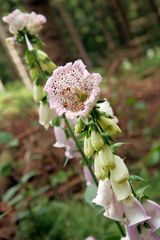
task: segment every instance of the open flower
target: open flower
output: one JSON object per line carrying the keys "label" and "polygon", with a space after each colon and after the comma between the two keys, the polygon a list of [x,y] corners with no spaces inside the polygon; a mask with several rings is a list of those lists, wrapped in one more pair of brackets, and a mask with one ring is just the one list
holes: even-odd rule
{"label": "open flower", "polygon": [[14,35],[15,35],[20,31],[24,29],[26,29],[32,34],[36,34],[42,29],[43,25],[46,21],[46,17],[40,14],[36,14],[35,12],[28,13],[24,13],[17,9],[8,15],[3,17],[2,20],[6,23],[8,23],[9,27],[9,31]]}
{"label": "open flower", "polygon": [[147,228],[142,224],[140,224],[139,227],[140,231],[138,231],[137,225],[131,226],[130,228],[127,224],[125,227],[126,231],[126,237],[121,238],[121,240],[159,240],[159,238],[156,234],[152,233],[151,229]]}
{"label": "open flower", "polygon": [[54,127],[54,133],[56,140],[55,144],[52,146],[59,148],[65,147],[64,148],[66,149],[65,154],[65,156],[69,159],[75,158],[79,158],[80,157],[80,153],[78,151],[75,143],[73,139],[71,138],[67,138],[65,131],[63,127],[59,126],[60,127]]}
{"label": "open flower", "polygon": [[146,213],[152,218],[148,220],[148,222],[152,228],[152,232],[154,232],[158,229],[160,228],[160,205],[155,202],[150,200],[147,200],[143,202],[143,208],[144,206]]}
{"label": "open flower", "polygon": [[129,196],[129,197],[123,200],[123,207],[126,219],[128,223],[128,226],[132,226],[145,221],[151,218],[152,217],[148,216],[144,208],[140,202],[134,197],[133,196]]}
{"label": "open flower", "polygon": [[81,60],[78,60],[73,63],[68,63],[64,66],[58,67],[53,73],[53,74],[48,80],[45,87],[46,92],[48,93],[49,101],[51,109],[54,109],[59,116],[65,113],[68,118],[73,119],[79,116],[86,116],[92,108],[96,103],[98,99],[100,93],[100,89],[98,85],[102,79],[100,74],[96,73],[90,74],[86,69],[86,67]]}

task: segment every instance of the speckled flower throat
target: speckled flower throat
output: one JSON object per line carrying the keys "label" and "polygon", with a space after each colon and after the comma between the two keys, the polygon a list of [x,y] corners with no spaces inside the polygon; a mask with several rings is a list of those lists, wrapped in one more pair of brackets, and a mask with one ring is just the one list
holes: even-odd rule
{"label": "speckled flower throat", "polygon": [[101,80],[100,74],[91,74],[87,71],[85,66],[81,60],[78,60],[73,63],[67,63],[64,67],[60,67],[55,70],[51,78],[47,82],[45,89],[47,91],[49,99],[50,107],[56,111],[60,116],[64,113],[69,114],[70,118],[75,117],[79,115],[85,115],[89,110],[92,105],[96,101],[99,96],[100,88],[99,90],[98,84]]}

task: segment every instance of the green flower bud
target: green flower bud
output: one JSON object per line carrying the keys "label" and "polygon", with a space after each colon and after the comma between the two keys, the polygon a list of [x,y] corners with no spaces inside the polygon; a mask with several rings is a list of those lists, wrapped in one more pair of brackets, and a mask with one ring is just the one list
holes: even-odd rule
{"label": "green flower bud", "polygon": [[40,85],[38,85],[34,84],[33,87],[33,98],[36,103],[37,103],[43,98],[44,90],[43,92],[43,87]]}
{"label": "green flower bud", "polygon": [[123,158],[122,160],[119,156],[115,155],[114,157],[115,163],[115,169],[114,167],[111,171],[112,178],[115,182],[119,183],[123,183],[127,181],[129,177],[129,174],[128,169],[125,164],[123,160]]}
{"label": "green flower bud", "polygon": [[112,135],[116,135],[121,132],[121,130],[118,125],[117,125],[113,119],[107,118],[103,116],[100,116],[100,120],[99,118],[98,122],[101,128],[109,134]]}
{"label": "green flower bud", "polygon": [[105,169],[109,170],[115,167],[114,155],[111,150],[109,146],[108,145],[104,145],[102,149],[98,152],[99,161],[100,161],[103,168],[103,169],[107,170]]}
{"label": "green flower bud", "polygon": [[38,50],[36,51],[36,55],[38,59],[38,60],[43,61],[47,60],[48,59],[49,59],[48,55],[44,52],[42,50]]}
{"label": "green flower bud", "polygon": [[95,151],[99,151],[103,146],[104,145],[104,141],[100,133],[95,131],[94,129],[92,132],[91,130],[91,142],[93,147]]}
{"label": "green flower bud", "polygon": [[40,65],[43,71],[47,72],[48,74],[52,74],[53,71],[56,67],[56,65],[52,62],[49,61],[45,63],[44,62],[40,62]]}
{"label": "green flower bud", "polygon": [[75,127],[75,133],[81,133],[84,129],[86,125],[85,124],[83,120],[79,117],[77,120]]}
{"label": "green flower bud", "polygon": [[30,75],[32,79],[32,80],[36,80],[39,76],[39,70],[38,72],[37,68],[33,68],[29,69],[29,71]]}
{"label": "green flower bud", "polygon": [[94,153],[94,149],[91,143],[91,137],[86,138],[88,137],[86,136],[85,135],[84,142],[84,152],[86,156],[90,158]]}
{"label": "green flower bud", "polygon": [[98,154],[96,154],[95,157],[94,162],[94,166],[95,176],[96,176],[98,180],[103,180],[108,177],[108,170],[104,170],[104,168],[102,166],[101,162],[99,160]]}

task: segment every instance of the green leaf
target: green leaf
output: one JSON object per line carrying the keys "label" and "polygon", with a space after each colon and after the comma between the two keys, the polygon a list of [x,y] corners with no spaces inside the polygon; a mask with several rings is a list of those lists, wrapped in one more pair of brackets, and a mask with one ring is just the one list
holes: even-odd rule
{"label": "green leaf", "polygon": [[10,201],[14,196],[20,189],[21,188],[21,184],[19,184],[17,185],[12,187],[8,189],[5,193],[3,197],[3,200],[6,202]]}
{"label": "green leaf", "polygon": [[140,199],[146,198],[147,197],[145,193],[146,191],[150,186],[151,185],[146,185],[148,186],[145,186],[141,188],[136,191],[136,194],[139,198]]}
{"label": "green leaf", "polygon": [[6,144],[12,140],[13,140],[13,137],[11,133],[10,135],[10,133],[5,131],[1,131],[0,134],[0,144]]}
{"label": "green leaf", "polygon": [[130,182],[141,181],[146,181],[146,180],[139,176],[135,175],[131,175],[130,174],[129,179]]}
{"label": "green leaf", "polygon": [[31,178],[35,176],[37,174],[36,171],[32,171],[28,173],[23,176],[22,177],[20,181],[20,182],[24,184],[28,182],[30,179]]}
{"label": "green leaf", "polygon": [[2,162],[4,163],[0,165],[0,173],[4,176],[9,176],[11,172],[12,168],[11,163],[7,161],[6,162]]}
{"label": "green leaf", "polygon": [[87,186],[84,196],[86,202],[92,205],[93,205],[92,200],[96,197],[97,189],[96,185],[94,184]]}

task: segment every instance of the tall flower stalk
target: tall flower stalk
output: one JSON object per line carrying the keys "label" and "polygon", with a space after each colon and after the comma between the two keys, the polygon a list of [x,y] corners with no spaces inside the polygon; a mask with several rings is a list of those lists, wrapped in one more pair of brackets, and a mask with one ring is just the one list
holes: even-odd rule
{"label": "tall flower stalk", "polygon": [[[156,232],[160,225],[160,206],[156,203],[150,200],[143,194],[139,195],[134,191],[133,187],[130,183],[130,177],[128,169],[123,159],[117,155],[116,148],[121,144],[114,142],[113,137],[120,133],[121,130],[118,125],[118,119],[114,116],[112,108],[107,100],[99,100],[100,92],[99,84],[102,79],[101,75],[97,73],[89,73],[81,60],[78,60],[73,63],[68,63],[64,66],[57,67],[50,59],[47,54],[40,49],[41,43],[38,34],[46,20],[44,16],[37,14],[33,12],[30,14],[15,10],[14,12],[3,18],[3,21],[9,24],[9,30],[17,41],[27,47],[25,51],[25,58],[28,69],[33,80],[33,97],[35,102],[39,103],[39,121],[46,129],[50,126],[54,127],[55,136],[57,137],[56,147],[66,147],[65,155],[69,158],[77,157],[81,156],[90,173],[90,180],[89,184],[94,183],[97,187],[97,193],[93,201],[94,204],[101,206],[104,210],[104,216],[115,221],[120,231],[123,240],[129,240],[158,239]],[[126,235],[122,226],[123,224],[126,231]]]}

